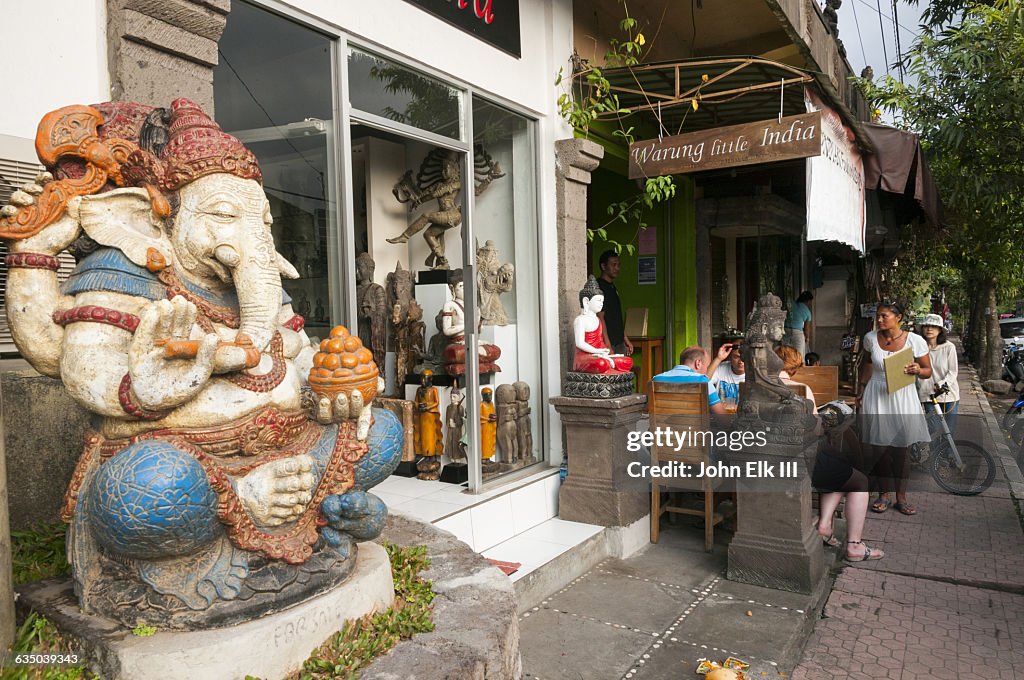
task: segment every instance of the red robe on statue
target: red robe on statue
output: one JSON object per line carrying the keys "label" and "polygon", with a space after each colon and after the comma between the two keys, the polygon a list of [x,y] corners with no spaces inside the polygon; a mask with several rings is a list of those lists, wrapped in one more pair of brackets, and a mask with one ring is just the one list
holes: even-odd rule
{"label": "red robe on statue", "polygon": [[[631,357],[623,356],[598,356],[576,348],[574,357],[573,370],[579,372],[602,374],[624,373],[631,370],[633,363]],[[597,329],[585,333],[585,342],[596,348],[606,348],[603,338],[603,323],[599,318]]]}

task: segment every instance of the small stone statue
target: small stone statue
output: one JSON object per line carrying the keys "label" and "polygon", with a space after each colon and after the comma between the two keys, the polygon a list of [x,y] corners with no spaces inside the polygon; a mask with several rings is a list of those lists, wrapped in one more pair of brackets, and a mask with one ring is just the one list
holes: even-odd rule
{"label": "small stone statue", "polygon": [[[445,370],[452,375],[463,375],[465,371],[465,326],[464,285],[462,268],[449,272],[448,283],[453,299],[446,302],[442,309],[442,330],[448,340],[444,352]],[[478,343],[479,369],[480,374],[501,371],[494,362],[501,356],[501,350],[494,344]]]}
{"label": "small stone statue", "polygon": [[[396,244],[407,243],[409,238],[426,228],[424,238],[431,252],[425,260],[425,265],[434,269],[449,269],[445,253],[444,232],[460,225],[462,217],[459,196],[462,186],[458,151],[436,148],[427,154],[414,181],[411,170],[406,172],[393,187],[392,193],[400,203],[408,204],[410,213],[423,204],[432,200],[437,200],[437,210],[426,212],[411,222],[402,234],[386,241]],[[499,164],[478,147],[474,159],[475,195],[480,195],[494,180],[504,176]]]}
{"label": "small stone statue", "polygon": [[497,417],[493,400],[493,391],[490,387],[482,388],[482,399],[479,410],[481,456],[485,461],[489,461],[494,457],[497,441]]}
{"label": "small stone statue", "polygon": [[370,255],[364,252],[357,256],[356,263],[358,318],[358,334],[365,347],[370,348],[379,369],[383,371],[386,353],[386,329],[388,314],[387,297],[383,286],[374,282],[375,263]]}
{"label": "small stone statue", "polygon": [[425,353],[424,345],[425,343],[425,325],[422,319],[423,315],[423,311],[417,301],[413,300],[410,304],[408,312],[408,355],[406,361],[407,367],[414,367],[418,365],[423,361]]}
{"label": "small stone statue", "polygon": [[443,327],[444,312],[442,308],[435,316],[436,333],[432,335],[428,343],[426,352],[421,363],[416,370],[421,371],[428,368],[436,372],[444,372],[444,350],[447,343],[447,338],[443,331]]}
{"label": "small stone statue", "polygon": [[[745,389],[738,408],[739,417],[745,428],[756,422],[787,421],[799,428],[804,420],[796,417],[809,414],[812,409],[811,402],[797,395],[778,377],[784,365],[774,351],[774,346],[780,342],[784,334],[784,322],[786,315],[779,297],[769,293],[759,298],[747,321],[747,333],[741,350],[746,367]],[[783,436],[787,436],[787,432],[779,432]],[[795,429],[792,434],[798,435]]]}
{"label": "small stone statue", "polygon": [[464,395],[457,386],[452,388],[449,405],[446,410],[445,423],[447,428],[444,452],[449,459],[454,462],[464,461],[466,457],[462,440],[464,435],[465,421]]}
{"label": "small stone statue", "polygon": [[421,384],[416,393],[415,448],[417,456],[421,456],[417,463],[418,477],[425,480],[435,480],[439,478],[440,460],[443,448],[441,422],[437,389],[432,383],[432,371],[426,370],[421,373]]}
{"label": "small stone statue", "polygon": [[523,381],[518,381],[513,384],[516,390],[517,402],[517,425],[518,449],[522,459],[532,458],[533,454],[532,423],[530,401],[530,385]]}
{"label": "small stone statue", "polygon": [[299,297],[295,308],[297,313],[305,319],[309,319],[312,320],[311,313],[311,306],[306,294],[302,293]]}
{"label": "small stone statue", "polygon": [[621,355],[613,355],[611,350],[604,343],[604,330],[603,323],[597,315],[603,308],[604,298],[595,278],[591,275],[579,295],[581,306],[581,314],[575,318],[573,326],[576,351],[572,371],[601,374],[629,372],[632,368],[632,358]]}
{"label": "small stone statue", "polygon": [[499,295],[510,291],[513,285],[514,267],[511,263],[501,264],[493,241],[487,240],[484,246],[478,248],[477,255],[478,289],[479,290],[481,326],[504,326],[508,324],[508,316],[502,305]]}
{"label": "small stone statue", "polygon": [[314,320],[320,322],[326,322],[327,320],[325,309],[322,299],[317,298],[314,310]]}
{"label": "small stone statue", "polygon": [[517,424],[518,406],[515,387],[510,384],[504,384],[497,387],[495,394],[497,417],[497,434],[503,462],[514,463],[519,459]]}

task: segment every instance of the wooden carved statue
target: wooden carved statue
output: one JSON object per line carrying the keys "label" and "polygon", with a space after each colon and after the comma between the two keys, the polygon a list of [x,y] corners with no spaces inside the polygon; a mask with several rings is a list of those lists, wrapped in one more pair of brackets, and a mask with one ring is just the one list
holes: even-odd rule
{"label": "wooden carved statue", "polygon": [[[425,212],[410,223],[401,235],[386,240],[395,244],[407,243],[410,238],[426,228],[424,238],[431,252],[425,260],[425,265],[433,269],[448,269],[449,265],[445,255],[444,235],[447,230],[460,226],[462,217],[459,194],[462,187],[459,152],[446,149],[436,148],[427,154],[414,181],[411,170],[406,172],[393,187],[392,193],[400,203],[407,204],[410,212],[433,200],[437,200],[437,209]],[[495,180],[505,176],[498,164],[478,146],[474,158],[474,173],[475,195],[479,196]]]}
{"label": "wooden carved statue", "polygon": [[517,425],[518,447],[520,457],[524,459],[532,457],[533,453],[532,425],[530,401],[530,385],[523,381],[518,381],[513,384],[516,390],[517,404]]}
{"label": "wooden carved statue", "polygon": [[358,320],[358,334],[364,345],[372,351],[375,362],[382,371],[385,365],[388,311],[387,299],[384,287],[374,282],[375,263],[370,255],[364,252],[357,256],[356,261]]}
{"label": "wooden carved statue", "polygon": [[445,413],[446,435],[444,453],[453,463],[466,460],[465,448],[462,441],[464,436],[465,418],[464,394],[457,386],[451,390],[450,403]]}
{"label": "wooden carved statue", "polygon": [[395,386],[395,396],[399,397],[403,396],[405,380],[407,375],[414,364],[408,363],[410,346],[409,311],[414,302],[413,295],[414,281],[412,271],[403,269],[399,261],[394,272],[388,274],[386,282],[387,303],[389,310],[390,330],[389,328],[391,346],[396,355]]}
{"label": "wooden carved statue", "polygon": [[514,267],[511,263],[501,264],[493,241],[487,240],[485,245],[477,249],[477,265],[478,279],[477,284],[480,303],[481,326],[504,326],[508,324],[508,317],[499,297],[502,293],[509,292],[513,287]]}
{"label": "wooden carved statue", "polygon": [[[12,196],[12,205],[0,208],[0,237],[8,241],[7,315],[18,350],[41,374],[61,380],[70,395],[96,417],[64,500],[71,573],[80,610],[134,627],[143,624],[165,629],[197,629],[224,626],[252,619],[335,588],[351,573],[359,542],[378,536],[387,513],[382,500],[366,492],[393,472],[401,456],[402,427],[392,413],[369,406],[379,387],[372,352],[341,326],[315,347],[303,329],[309,299],[301,298],[303,315],[283,300],[282,277],[298,279],[299,273],[274,246],[271,212],[257,159],[238,139],[226,133],[196,104],[182,97],[164,108],[125,102],[68,106],[45,115],[35,145],[48,173]],[[58,254],[80,239],[91,243],[65,283],[58,282]]]}
{"label": "wooden carved statue", "polygon": [[418,477],[425,480],[435,480],[439,478],[440,458],[443,449],[441,421],[437,388],[432,385],[432,371],[426,370],[421,373],[421,386],[417,389],[415,401],[416,409],[415,434],[415,443],[416,455],[422,457],[417,461]]}
{"label": "wooden carved statue", "polygon": [[408,315],[408,344],[406,366],[412,369],[423,361],[425,356],[425,325],[423,321],[423,310],[417,301],[413,300],[410,304]]}
{"label": "wooden carved statue", "polygon": [[497,440],[497,417],[493,400],[493,391],[490,387],[486,387],[481,390],[482,399],[479,409],[481,456],[485,461],[489,461],[495,456]]}
{"label": "wooden carved statue", "polygon": [[513,463],[520,459],[517,424],[518,406],[515,387],[509,384],[504,384],[497,387],[495,394],[497,417],[497,431],[499,448],[502,452],[502,462]]}

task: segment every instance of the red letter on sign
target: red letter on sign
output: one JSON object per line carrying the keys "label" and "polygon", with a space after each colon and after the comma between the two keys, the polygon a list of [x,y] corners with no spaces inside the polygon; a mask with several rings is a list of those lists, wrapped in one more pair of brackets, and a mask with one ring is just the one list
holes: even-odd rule
{"label": "red letter on sign", "polygon": [[480,8],[480,0],[475,0],[475,13],[478,18],[482,18],[488,25],[492,23],[494,19],[492,4],[492,0],[485,0],[485,5],[483,9]]}

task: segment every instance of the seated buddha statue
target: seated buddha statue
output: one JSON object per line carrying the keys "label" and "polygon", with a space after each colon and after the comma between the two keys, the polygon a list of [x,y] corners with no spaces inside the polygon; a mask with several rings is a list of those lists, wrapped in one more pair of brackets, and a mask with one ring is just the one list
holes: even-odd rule
{"label": "seated buddha statue", "polygon": [[596,315],[603,309],[604,297],[594,276],[589,276],[588,280],[580,292],[581,313],[575,319],[573,324],[575,351],[572,371],[599,374],[620,374],[628,372],[632,369],[632,358],[623,355],[613,354],[611,350],[605,343],[603,321]]}
{"label": "seated buddha statue", "polygon": [[[465,371],[466,350],[465,343],[465,332],[466,318],[464,300],[464,289],[463,272],[461,268],[448,272],[448,283],[452,298],[445,303],[442,310],[442,332],[447,340],[444,355],[445,371],[451,375],[463,375]],[[501,349],[495,345],[480,341],[478,345],[478,357],[479,373],[483,374],[501,371],[495,362],[501,356]],[[479,315],[477,315],[478,327],[479,331]]]}

